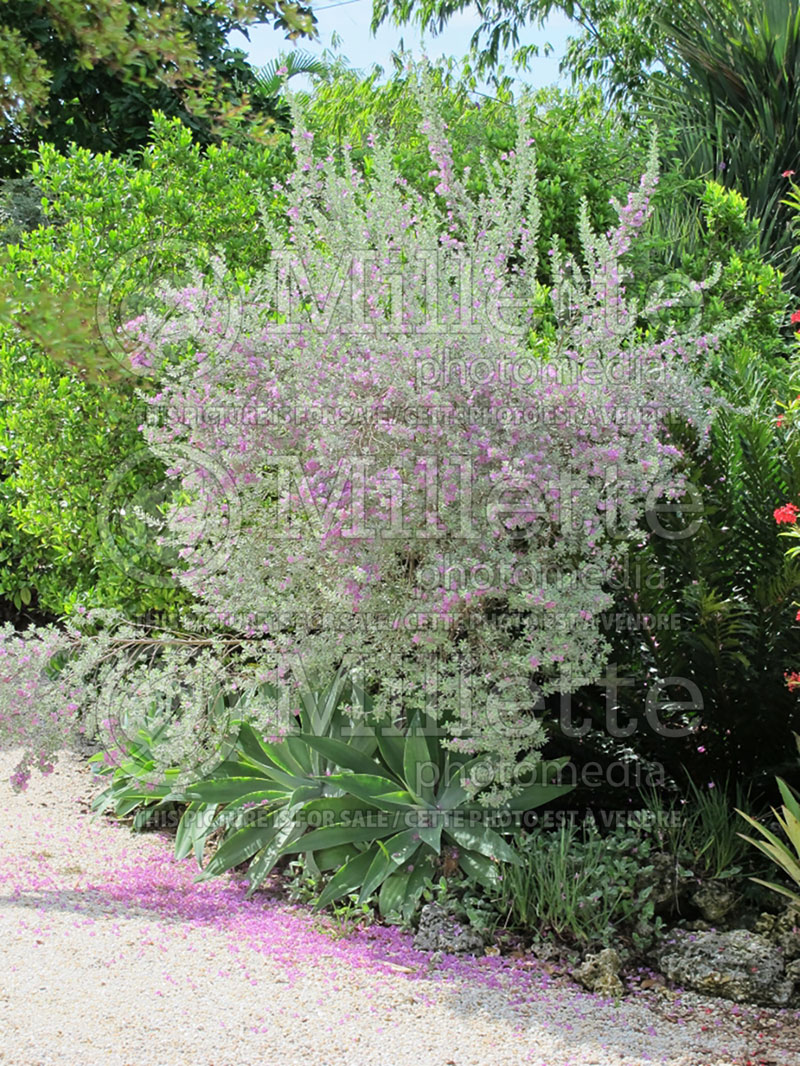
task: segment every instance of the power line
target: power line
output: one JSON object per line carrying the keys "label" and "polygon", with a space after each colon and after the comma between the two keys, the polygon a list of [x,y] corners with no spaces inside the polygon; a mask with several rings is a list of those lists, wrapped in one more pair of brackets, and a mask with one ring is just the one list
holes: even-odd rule
{"label": "power line", "polygon": [[312,7],[312,12],[321,11],[342,6],[345,6],[349,4],[360,2],[360,0],[339,0],[339,2],[325,5],[320,7]]}

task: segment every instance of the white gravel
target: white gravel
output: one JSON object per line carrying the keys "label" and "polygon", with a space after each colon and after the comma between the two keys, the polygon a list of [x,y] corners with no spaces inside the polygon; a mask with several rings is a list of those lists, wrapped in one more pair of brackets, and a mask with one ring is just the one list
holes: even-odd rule
{"label": "white gravel", "polygon": [[[5,752],[0,761],[0,1062],[15,1066],[306,1066],[532,1066],[747,1066],[800,1066],[795,1015],[777,1012],[729,1010],[717,1001],[663,997],[663,1004],[626,1000],[617,1007],[556,983],[522,999],[516,987],[496,988],[457,977],[433,980],[402,964],[369,965],[344,942],[320,935],[304,914],[273,905],[268,924],[258,933],[258,900],[245,909],[231,895],[230,914],[219,911],[219,895],[214,896],[217,917],[198,917],[202,897],[186,875],[177,890],[169,843],[156,834],[137,835],[86,815],[87,801],[96,789],[84,760],[64,754],[50,778],[35,776],[26,794],[14,796],[7,783],[16,756]],[[165,897],[162,911],[136,892],[141,882]],[[234,891],[219,884],[210,892]]]}

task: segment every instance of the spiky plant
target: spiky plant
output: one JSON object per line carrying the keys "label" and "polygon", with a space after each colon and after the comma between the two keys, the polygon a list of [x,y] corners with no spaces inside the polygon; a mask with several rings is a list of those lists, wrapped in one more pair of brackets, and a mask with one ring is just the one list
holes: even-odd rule
{"label": "spiky plant", "polygon": [[[606,694],[586,689],[573,718],[589,713],[599,727],[582,745],[593,742],[613,758],[631,744],[638,758],[659,763],[675,781],[685,780],[684,768],[695,780],[754,784],[758,799],[777,773],[795,773],[786,756],[787,738],[800,724],[797,697],[787,690],[783,674],[800,663],[800,629],[792,624],[800,594],[800,560],[787,558],[771,513],[784,500],[800,498],[800,448],[776,426],[776,400],[788,394],[788,370],[780,365],[772,367],[748,349],[730,351],[717,374],[717,386],[731,406],[719,412],[706,453],[695,449],[690,479],[698,491],[694,501],[701,508],[673,516],[655,515],[668,534],[671,526],[678,537],[646,535],[618,583],[616,611],[628,623],[618,630],[609,625],[619,676],[634,679],[634,684],[617,691],[622,723],[636,716],[639,728],[629,741],[602,736]],[[690,700],[685,685],[676,683],[663,689],[661,700],[673,699],[676,707],[659,715],[672,728],[691,727],[684,737],[661,735],[645,722],[645,701],[656,682],[668,678],[686,679],[698,687],[702,708],[686,712],[678,704]]]}
{"label": "spiky plant", "polygon": [[[782,840],[767,827],[745,812],[736,810],[761,835],[762,839],[755,839],[744,834],[738,834],[745,840],[757,848],[775,864],[800,888],[800,796],[782,779],[778,778],[777,782],[783,803],[781,809],[772,808],[772,813],[777,823],[787,840],[788,844]],[[800,895],[783,885],[757,878],[751,879],[788,898],[795,904],[800,904]],[[795,740],[800,751],[800,736],[795,735]]]}
{"label": "spiky plant", "polygon": [[782,201],[788,189],[784,171],[800,168],[800,3],[796,0],[764,0],[735,5],[728,0],[696,0],[663,8],[657,17],[667,43],[667,67],[671,76],[654,83],[662,123],[676,132],[676,147],[689,172],[715,178],[742,193],[748,200],[751,216],[760,220],[762,248],[786,275],[791,287],[798,285],[800,272],[791,254],[792,242],[790,217]]}

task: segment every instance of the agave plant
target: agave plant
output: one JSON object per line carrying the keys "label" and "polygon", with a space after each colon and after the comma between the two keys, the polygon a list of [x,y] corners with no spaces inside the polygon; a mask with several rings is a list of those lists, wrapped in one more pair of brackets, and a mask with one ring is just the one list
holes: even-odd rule
{"label": "agave plant", "polygon": [[[316,904],[318,909],[356,890],[360,904],[379,891],[380,913],[400,912],[406,919],[413,911],[427,881],[445,851],[467,877],[489,889],[498,887],[499,863],[519,864],[518,856],[492,824],[512,832],[519,828],[520,813],[532,810],[569,792],[572,786],[556,784],[552,780],[561,762],[540,763],[537,779],[499,811],[489,811],[478,802],[471,787],[483,768],[482,757],[471,759],[445,748],[436,732],[427,733],[415,722],[405,734],[396,728],[383,726],[377,732],[377,759],[354,758],[348,746],[319,737],[304,737],[306,744],[340,764],[343,770],[328,779],[342,790],[342,798],[336,806],[340,818],[331,829],[337,832],[336,840],[360,843],[359,852],[341,867],[322,892]],[[323,800],[308,803],[308,812],[330,810]],[[368,805],[369,814],[355,815],[362,804]],[[299,841],[290,849],[299,852],[308,841]],[[369,835],[361,836],[363,822]]]}
{"label": "agave plant", "polygon": [[[408,917],[443,855],[471,879],[489,887],[496,886],[499,864],[519,862],[501,834],[488,823],[496,819],[502,830],[515,829],[521,814],[568,792],[571,787],[551,781],[561,763],[541,764],[535,782],[523,790],[502,812],[488,812],[474,797],[469,778],[478,775],[480,760],[447,750],[438,736],[427,733],[416,721],[405,732],[395,725],[370,722],[368,697],[340,671],[329,690],[305,692],[296,730],[278,742],[266,742],[248,725],[242,725],[234,756],[220,764],[212,774],[182,791],[189,804],[177,832],[176,857],[183,857],[193,851],[201,864],[208,836],[217,832],[222,840],[198,877],[201,881],[248,862],[249,895],[253,893],[282,859],[303,852],[313,872],[336,871],[316,903],[320,908],[357,890],[362,904],[380,890],[379,903],[382,913],[399,912]],[[363,711],[358,722],[347,714],[347,705],[357,698]]]}
{"label": "agave plant", "polygon": [[121,819],[133,814],[133,829],[141,829],[151,820],[155,811],[172,806],[178,801],[175,785],[179,773],[178,769],[168,770],[163,774],[163,780],[160,784],[153,781],[156,764],[152,749],[157,736],[141,728],[122,758],[111,761],[105,751],[96,752],[88,761],[99,776],[111,776],[111,783],[92,801],[92,810],[99,814],[111,811]]}
{"label": "agave plant", "polygon": [[[337,767],[306,745],[304,735],[325,736],[334,741],[353,728],[344,708],[354,701],[365,702],[366,696],[342,669],[327,688],[310,685],[302,691],[296,731],[279,741],[267,741],[245,722],[241,723],[234,751],[209,774],[181,791],[188,804],[179,825],[176,841],[176,857],[181,859],[193,851],[201,863],[208,836],[220,832],[223,839],[202,873],[203,880],[249,861],[250,893],[261,884],[294,841],[306,830],[298,814],[308,801],[341,794],[327,779]],[[352,852],[322,844],[301,849],[316,853],[317,868],[328,869],[346,860]],[[351,749],[367,758],[377,745],[374,737],[368,734],[351,737]],[[263,685],[268,697],[275,699],[277,694],[271,686]]]}
{"label": "agave plant", "polygon": [[[175,722],[181,718],[180,707],[176,708],[160,694],[151,698],[140,723],[121,722],[118,727],[103,736],[104,747],[88,760],[98,777],[110,777],[110,784],[92,801],[92,808],[98,815],[110,811],[120,819],[133,815],[133,829],[140,829],[147,825],[158,810],[173,809],[185,802],[181,786],[187,775],[182,767],[163,764],[163,745],[169,742]],[[218,719],[229,718],[234,735],[244,705],[240,693],[215,684],[207,694],[216,709]],[[231,742],[224,729],[210,752],[204,752],[206,765],[210,765],[210,760],[219,758]],[[193,693],[187,692],[187,700]]]}

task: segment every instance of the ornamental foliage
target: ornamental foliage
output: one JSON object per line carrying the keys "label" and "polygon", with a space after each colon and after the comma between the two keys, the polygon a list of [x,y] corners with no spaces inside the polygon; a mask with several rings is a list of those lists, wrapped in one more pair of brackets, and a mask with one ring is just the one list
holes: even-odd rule
{"label": "ornamental foliage", "polygon": [[[418,91],[436,191],[429,196],[413,191],[395,169],[390,139],[375,144],[368,181],[345,145],[340,154],[320,154],[296,110],[292,175],[263,194],[263,226],[272,261],[259,280],[233,294],[209,281],[159,295],[172,313],[145,312],[138,320],[137,370],[154,378],[143,436],[181,488],[169,505],[168,526],[180,559],[176,577],[195,598],[210,639],[199,667],[188,649],[176,670],[174,650],[152,659],[154,676],[171,678],[169,758],[181,760],[180,669],[204,673],[220,648],[220,632],[247,647],[239,665],[263,682],[293,687],[298,669],[326,677],[341,668],[362,679],[376,717],[403,729],[420,718],[453,750],[479,759],[464,787],[487,803],[498,803],[531,781],[546,733],[538,715],[547,694],[572,691],[600,676],[609,650],[598,617],[612,603],[607,578],[636,537],[643,512],[682,495],[681,453],[669,433],[676,421],[701,443],[707,434],[712,400],[691,369],[720,339],[698,334],[682,311],[680,333],[669,319],[684,297],[651,293],[645,303],[631,297],[625,257],[647,223],[656,177],[655,150],[638,187],[616,209],[619,223],[605,234],[593,233],[585,210],[580,221],[582,261],[552,252],[553,289],[536,281],[538,208],[533,146],[523,101],[515,147],[484,169],[481,192],[472,194],[454,164],[443,122],[424,77]],[[133,736],[154,704],[123,695],[124,712],[105,715]],[[185,743],[195,750],[200,733],[196,710],[186,714]],[[276,202],[285,206],[285,225],[274,224]],[[225,699],[203,700],[212,718]],[[744,315],[724,326],[735,332]]]}

